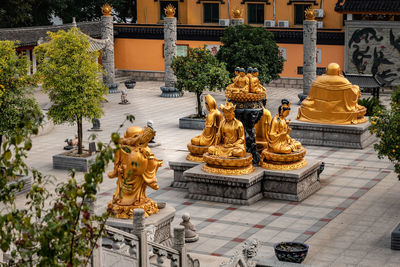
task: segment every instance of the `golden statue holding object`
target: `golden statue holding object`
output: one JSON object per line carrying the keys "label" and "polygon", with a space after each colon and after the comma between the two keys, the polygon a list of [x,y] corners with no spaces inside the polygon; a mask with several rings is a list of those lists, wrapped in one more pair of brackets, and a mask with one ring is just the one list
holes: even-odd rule
{"label": "golden statue holding object", "polygon": [[209,112],[207,116],[206,115],[206,120],[204,128],[202,134],[191,139],[191,143],[187,145],[188,149],[190,153],[186,156],[187,160],[199,162],[203,162],[203,154],[207,152],[209,147],[215,143],[216,136],[222,120],[223,118],[221,112],[217,109],[217,105],[215,99],[209,94],[205,96],[205,103],[206,107]]}
{"label": "golden statue holding object", "polygon": [[265,168],[269,169],[288,170],[298,169],[304,167],[306,164],[304,157],[306,153],[305,149],[302,147],[301,143],[290,137],[291,128],[289,126],[290,121],[286,119],[290,112],[290,103],[287,99],[282,99],[278,114],[273,118],[269,126],[268,147],[262,151],[260,165]]}
{"label": "golden statue holding object", "polygon": [[362,106],[358,105],[358,99],[362,96],[359,87],[350,83],[346,78],[341,75],[340,66],[336,63],[330,63],[327,68],[326,74],[317,77],[313,83],[306,99],[303,101],[301,106],[298,110],[297,120],[309,122],[332,124],[358,124],[366,122],[368,120],[364,116],[366,113],[366,108]]}
{"label": "golden statue holding object", "polygon": [[214,144],[208,148],[208,153],[203,154],[203,159],[207,164],[203,166],[203,171],[220,174],[231,174],[238,175],[247,174],[253,172],[254,168],[252,164],[252,155],[246,152],[245,137],[243,124],[235,118],[235,105],[227,101],[225,105],[221,104],[220,107],[224,115],[224,120],[222,121],[216,136]]}
{"label": "golden statue holding object", "polygon": [[144,209],[146,217],[158,213],[158,207],[156,202],[146,196],[146,189],[148,186],[155,190],[158,190],[156,175],[158,168],[162,165],[162,161],[155,158],[154,155],[148,146],[148,142],[154,137],[155,133],[153,129],[149,127],[142,128],[137,126],[131,126],[126,131],[124,137],[120,139],[121,148],[115,155],[114,169],[107,174],[109,178],[117,178],[117,187],[112,200],[107,205],[113,212],[112,216],[118,218],[132,218],[134,209],[139,208]]}

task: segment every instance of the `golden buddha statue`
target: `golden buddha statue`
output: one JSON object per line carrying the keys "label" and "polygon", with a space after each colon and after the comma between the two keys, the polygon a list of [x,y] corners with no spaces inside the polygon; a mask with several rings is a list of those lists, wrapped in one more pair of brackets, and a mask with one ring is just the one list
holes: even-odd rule
{"label": "golden buddha statue", "polygon": [[[251,67],[248,67],[246,75],[243,68],[238,68],[239,76],[234,78],[234,83],[227,86],[225,93],[227,99],[231,101],[238,102],[253,102],[260,101],[266,97],[266,92],[265,88],[261,86],[258,77],[258,70]],[[236,68],[235,73],[236,75]]]}
{"label": "golden buddha statue", "polygon": [[232,89],[232,88],[237,87],[239,86],[237,82],[240,75],[240,67],[236,67],[234,70],[235,77],[233,78],[232,79],[233,83],[228,85],[226,88],[226,92],[227,94],[231,93]]}
{"label": "golden buddha statue", "polygon": [[300,168],[306,165],[304,158],[306,152],[301,143],[290,137],[291,128],[289,126],[290,121],[286,119],[290,112],[290,103],[287,99],[282,99],[278,114],[272,119],[269,130],[268,141],[268,146],[262,151],[260,165],[265,168],[287,170]]}
{"label": "golden buddha statue", "polygon": [[263,114],[259,121],[255,124],[255,129],[256,141],[257,149],[260,154],[263,149],[268,148],[269,138],[269,134],[270,126],[272,121],[272,117],[271,112],[267,109],[266,108],[266,99],[262,99],[263,109]]}
{"label": "golden buddha statue", "polygon": [[144,209],[146,217],[158,212],[158,204],[146,196],[146,188],[148,186],[155,190],[158,190],[156,175],[158,168],[162,165],[162,161],[155,158],[154,155],[148,146],[148,142],[154,137],[155,133],[153,129],[149,127],[142,128],[137,126],[131,126],[126,131],[124,137],[120,139],[121,149],[116,152],[115,156],[114,169],[107,174],[109,178],[117,178],[117,187],[112,200],[108,203],[108,207],[113,211],[113,216],[117,218],[132,218],[134,209],[139,208]]}
{"label": "golden buddha statue", "polygon": [[[242,93],[248,93],[249,91],[249,78],[246,76],[245,71],[243,68],[239,68],[238,70],[239,76],[237,76],[233,79],[234,83],[227,86],[226,90],[226,94],[231,94],[231,93],[235,94]],[[236,75],[236,71],[235,69],[235,73]]]}
{"label": "golden buddha statue", "polygon": [[205,96],[205,103],[206,107],[209,112],[206,118],[205,126],[201,135],[195,137],[191,139],[191,143],[187,145],[188,149],[190,153],[186,156],[187,160],[199,162],[203,162],[203,154],[207,152],[209,147],[215,143],[216,135],[220,126],[222,120],[222,116],[221,112],[217,109],[217,105],[215,99],[209,94]]}
{"label": "golden buddha statue", "polygon": [[222,121],[216,136],[214,144],[208,148],[208,153],[203,154],[203,159],[207,164],[203,166],[203,171],[222,174],[233,174],[237,175],[246,174],[251,172],[255,169],[252,165],[252,155],[246,152],[245,137],[243,124],[235,118],[235,105],[227,101],[225,105],[221,104],[220,107],[224,115],[224,120]]}
{"label": "golden buddha statue", "polygon": [[366,108],[362,106],[358,105],[358,99],[362,96],[359,87],[350,83],[346,78],[341,75],[340,66],[336,63],[330,63],[327,67],[326,74],[317,77],[313,83],[306,99],[304,99],[301,106],[298,110],[297,120],[311,122],[333,124],[358,124],[366,122],[368,120],[364,116],[366,112]]}
{"label": "golden buddha statue", "polygon": [[248,90],[253,93],[261,94],[266,92],[265,86],[264,88],[260,83],[259,79],[258,78],[259,72],[257,68],[253,68],[252,71],[250,81],[250,88],[252,89]]}

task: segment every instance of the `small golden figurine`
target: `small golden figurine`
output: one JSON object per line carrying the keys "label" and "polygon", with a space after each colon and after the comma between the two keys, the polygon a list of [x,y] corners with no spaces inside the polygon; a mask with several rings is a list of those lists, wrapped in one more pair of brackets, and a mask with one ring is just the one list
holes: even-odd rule
{"label": "small golden figurine", "polygon": [[314,21],[316,16],[316,11],[311,7],[310,7],[306,9],[305,12],[305,17],[307,21]]}
{"label": "small golden figurine", "polygon": [[256,142],[258,152],[261,153],[263,149],[268,148],[270,126],[272,121],[272,117],[271,112],[267,109],[266,108],[266,104],[267,100],[265,98],[263,101],[262,99],[263,107],[263,114],[259,121],[255,124],[255,128]]}
{"label": "small golden figurine", "polygon": [[226,88],[225,93],[226,98],[232,101],[241,102],[245,102],[260,101],[266,98],[266,93],[265,88],[260,85],[258,77],[258,70],[256,69],[256,73],[253,74],[254,69],[249,66],[247,76],[243,68],[236,68],[234,73],[238,72],[239,76],[237,76],[233,79],[233,83],[228,85]]}
{"label": "small golden figurine", "polygon": [[167,18],[174,18],[176,10],[176,9],[173,5],[169,4],[165,9],[164,7],[164,11]]}
{"label": "small golden figurine", "polygon": [[146,217],[158,213],[158,207],[156,202],[146,196],[146,189],[148,186],[155,190],[158,190],[156,175],[158,168],[162,165],[162,161],[155,158],[154,155],[148,146],[148,142],[154,137],[155,133],[153,129],[149,127],[142,128],[137,126],[131,126],[126,131],[124,137],[120,141],[121,148],[115,155],[114,169],[107,174],[109,178],[117,178],[117,187],[112,200],[107,205],[113,212],[112,216],[118,218],[132,218],[134,209],[139,208],[144,209]]}
{"label": "small golden figurine", "polygon": [[257,68],[251,68],[251,75],[249,76],[250,84],[250,88],[249,92],[259,94],[265,94],[266,90],[260,83],[259,79],[258,78],[259,72]]}
{"label": "small golden figurine", "polygon": [[201,135],[195,137],[191,139],[191,143],[187,145],[188,149],[190,153],[187,156],[187,160],[199,162],[203,162],[203,154],[207,152],[209,147],[210,146],[215,143],[216,135],[220,126],[223,117],[222,116],[221,112],[217,109],[217,105],[215,99],[209,94],[205,96],[205,103],[206,107],[209,112],[206,118],[205,126]]}
{"label": "small golden figurine", "polygon": [[340,66],[336,63],[330,63],[327,67],[326,74],[317,77],[313,83],[306,99],[302,102],[301,106],[298,110],[297,120],[309,122],[332,124],[358,124],[366,122],[368,120],[364,116],[366,113],[366,108],[362,106],[358,105],[358,99],[362,96],[359,87],[350,83],[346,78],[341,75]]}
{"label": "small golden figurine", "polygon": [[103,16],[111,16],[112,11],[112,7],[107,3],[105,4],[104,4],[101,8]]}
{"label": "small golden figurine", "polygon": [[226,94],[230,94],[232,92],[232,88],[237,88],[239,87],[238,80],[240,76],[240,67],[236,67],[234,70],[235,77],[233,78],[232,79],[233,83],[228,85],[226,88]]}
{"label": "small golden figurine", "polygon": [[224,115],[224,120],[222,121],[213,145],[209,147],[208,152],[203,155],[203,159],[207,164],[203,166],[203,171],[220,174],[229,174],[238,175],[247,174],[253,172],[254,168],[252,164],[252,156],[250,153],[246,153],[245,137],[243,124],[235,118],[235,105],[227,101],[225,105],[221,104],[220,107]]}
{"label": "small golden figurine", "polygon": [[290,102],[283,98],[279,107],[279,113],[273,118],[269,127],[269,138],[268,147],[262,151],[260,165],[265,168],[269,169],[288,170],[298,169],[304,167],[306,164],[304,157],[306,153],[305,149],[302,147],[301,143],[290,137],[291,128],[289,126],[290,121],[286,120],[286,118],[290,112]]}
{"label": "small golden figurine", "polygon": [[233,19],[242,19],[242,10],[238,9],[233,9],[232,11]]}

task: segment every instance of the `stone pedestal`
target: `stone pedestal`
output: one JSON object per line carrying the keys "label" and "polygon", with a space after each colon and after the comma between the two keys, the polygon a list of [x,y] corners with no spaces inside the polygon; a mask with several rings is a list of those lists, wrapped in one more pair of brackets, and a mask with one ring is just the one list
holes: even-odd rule
{"label": "stone pedestal", "polygon": [[162,92],[161,97],[174,98],[181,96],[181,92],[175,88],[176,77],[173,72],[172,67],[171,69],[172,58],[177,55],[177,45],[176,47],[177,34],[176,17],[171,18],[165,17],[164,20],[164,47],[165,69],[165,86],[161,87]]}
{"label": "stone pedestal", "polygon": [[300,102],[304,100],[307,96],[312,84],[316,77],[316,52],[317,30],[317,24],[316,20],[310,21],[305,20],[303,24],[304,35],[303,36],[303,93],[299,94]]}
{"label": "stone pedestal", "polygon": [[169,162],[169,166],[174,172],[174,180],[172,184],[171,183],[171,187],[180,188],[187,188],[187,184],[186,180],[183,175],[184,171],[185,171],[194,167],[200,164],[200,162],[195,162],[189,161],[184,158],[183,158],[179,161],[171,161]]}
{"label": "stone pedestal", "polygon": [[192,199],[220,202],[233,204],[248,205],[255,203],[263,197],[261,192],[264,169],[259,167],[254,169],[256,170],[250,174],[237,176],[238,175],[222,175],[207,173],[202,170],[203,163],[184,172],[184,176],[188,186],[188,197]]}
{"label": "stone pedestal", "polygon": [[[173,221],[175,214],[175,209],[171,206],[167,205],[162,209],[160,209],[158,213],[145,218],[145,229],[151,229],[153,225],[155,229],[155,233],[151,233],[149,230],[149,235],[154,234],[154,242],[158,243],[162,243],[172,238],[171,231],[171,222]],[[110,217],[105,224],[110,226],[129,233],[133,233],[133,224],[132,219],[118,219]]]}
{"label": "stone pedestal", "polygon": [[102,24],[101,31],[102,40],[106,40],[106,45],[102,52],[102,64],[106,72],[103,78],[103,83],[109,86],[115,84],[115,80],[114,59],[114,47],[113,16],[101,16],[101,23]]}
{"label": "stone pedestal", "polygon": [[288,171],[272,170],[265,170],[263,184],[263,195],[267,198],[284,200],[295,201],[301,201],[320,189],[321,185],[318,179],[317,171],[320,169],[321,161],[307,159],[307,165],[300,169]]}
{"label": "stone pedestal", "polygon": [[253,158],[253,164],[259,165],[258,164],[260,160],[260,156],[257,150],[255,132],[254,125],[256,124],[263,114],[263,108],[249,109],[245,109],[235,108],[235,117],[240,120],[243,124],[245,132],[246,148],[246,152],[252,154]]}
{"label": "stone pedestal", "polygon": [[304,145],[310,145],[334,147],[363,149],[376,141],[375,136],[370,134],[368,128],[371,124],[368,122],[355,125],[341,125],[321,124],[294,120],[289,124],[292,129],[291,133],[291,137],[302,143]]}

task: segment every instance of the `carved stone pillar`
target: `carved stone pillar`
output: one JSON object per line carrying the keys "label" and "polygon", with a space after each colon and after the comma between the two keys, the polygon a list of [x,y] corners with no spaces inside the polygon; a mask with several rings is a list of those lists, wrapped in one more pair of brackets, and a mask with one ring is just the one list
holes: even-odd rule
{"label": "carved stone pillar", "polygon": [[101,35],[103,40],[107,40],[105,48],[102,51],[102,63],[104,68],[106,72],[103,76],[103,81],[107,86],[112,87],[115,83],[114,55],[114,49],[113,26],[113,18],[111,15],[112,8],[108,5],[104,5],[102,9],[103,16],[101,18]]}
{"label": "carved stone pillar", "polygon": [[165,70],[165,86],[161,87],[162,92],[161,97],[174,98],[181,96],[181,92],[175,88],[176,77],[171,67],[172,58],[177,55],[177,48],[176,44],[177,36],[177,25],[175,17],[164,17],[164,48]]}
{"label": "carved stone pillar", "polygon": [[317,22],[314,20],[305,20],[303,24],[303,32],[304,30],[303,39],[303,93],[299,94],[300,102],[304,100],[307,96],[312,84],[316,77],[316,52],[317,30]]}

